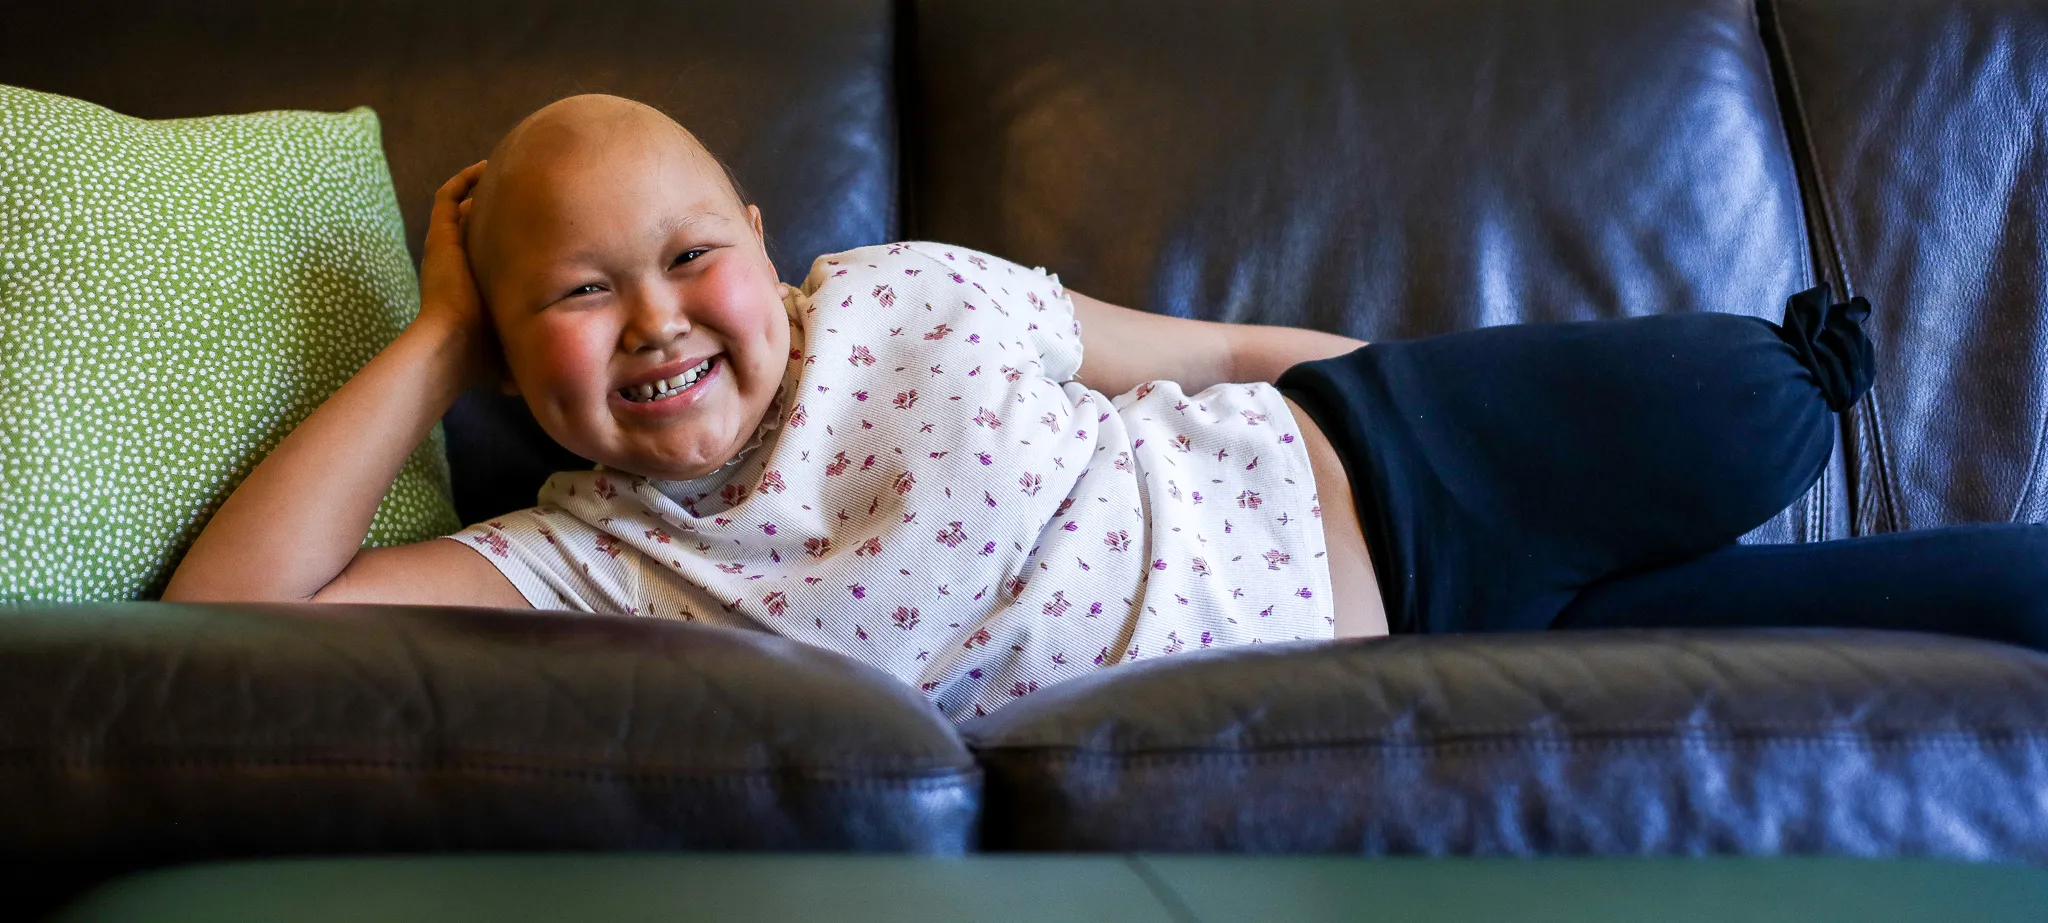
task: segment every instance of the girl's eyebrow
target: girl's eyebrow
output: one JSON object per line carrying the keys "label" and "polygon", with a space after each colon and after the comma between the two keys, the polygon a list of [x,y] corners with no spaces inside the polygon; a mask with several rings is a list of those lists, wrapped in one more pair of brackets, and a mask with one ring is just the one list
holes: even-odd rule
{"label": "girl's eyebrow", "polygon": [[712,221],[726,221],[725,217],[713,212],[698,212],[678,218],[672,217],[664,217],[658,225],[663,232],[672,234],[688,230],[698,225]]}

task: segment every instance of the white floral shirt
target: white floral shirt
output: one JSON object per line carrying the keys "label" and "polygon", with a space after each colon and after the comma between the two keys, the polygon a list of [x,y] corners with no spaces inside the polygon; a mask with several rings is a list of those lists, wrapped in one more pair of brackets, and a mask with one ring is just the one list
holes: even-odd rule
{"label": "white floral shirt", "polygon": [[863,660],[918,686],[951,718],[972,718],[1063,679],[1122,662],[1209,647],[1333,636],[1329,572],[1310,462],[1291,412],[1268,384],[1221,384],[1189,396],[1172,382],[1154,382],[1112,399],[1073,380],[1083,358],[1078,323],[1058,278],[962,247],[908,242],[819,257],[800,291],[787,289],[793,344],[788,373],[758,444],[737,464],[692,482],[660,481],[603,469],[555,474],[539,493],[538,505],[451,535],[476,547],[538,608],[632,614],[766,630]]}

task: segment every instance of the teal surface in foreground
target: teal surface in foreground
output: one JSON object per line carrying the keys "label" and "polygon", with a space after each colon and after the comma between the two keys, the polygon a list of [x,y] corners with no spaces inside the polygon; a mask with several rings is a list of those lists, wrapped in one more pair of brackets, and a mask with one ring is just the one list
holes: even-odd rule
{"label": "teal surface in foreground", "polygon": [[577,854],[287,860],[194,866],[139,875],[103,886],[52,919],[66,923],[271,923],[511,923],[559,919],[583,923],[813,921],[886,921],[1248,923],[1255,921],[1486,921],[1490,923],[1600,923],[1606,921],[1789,923],[2048,920],[2048,870],[2022,866],[1829,859],[1370,859],[1339,857],[981,856],[962,858],[700,854]]}

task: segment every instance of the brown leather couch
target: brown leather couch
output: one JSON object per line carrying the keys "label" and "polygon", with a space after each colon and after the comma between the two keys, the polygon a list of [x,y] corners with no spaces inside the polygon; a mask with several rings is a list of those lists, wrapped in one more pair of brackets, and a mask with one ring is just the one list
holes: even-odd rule
{"label": "brown leather couch", "polygon": [[[664,106],[730,161],[765,214],[778,267],[794,282],[815,254],[904,237],[948,240],[1051,268],[1096,297],[1182,316],[1312,326],[1377,341],[1498,323],[1702,310],[1774,316],[1786,295],[1820,280],[1873,299],[1882,368],[1871,396],[1843,416],[1839,449],[1818,485],[1749,540],[1797,542],[1964,522],[2048,519],[2048,148],[2048,2],[2034,0],[948,0],[232,0],[34,1],[0,10],[0,82],[71,94],[141,117],[373,105],[416,247],[433,189],[535,106],[571,92],[610,91]],[[958,730],[877,672],[775,638],[656,621],[461,610],[139,605],[19,611],[0,617],[0,859],[20,893],[54,893],[123,869],[228,855],[538,849],[1226,850],[1451,855],[1824,854],[2048,861],[2048,656],[1987,643],[1873,632],[1575,633],[1412,638],[1189,654],[1053,688]],[[516,404],[478,394],[447,417],[459,504],[467,520],[529,504],[542,474],[580,462],[548,444]]]}

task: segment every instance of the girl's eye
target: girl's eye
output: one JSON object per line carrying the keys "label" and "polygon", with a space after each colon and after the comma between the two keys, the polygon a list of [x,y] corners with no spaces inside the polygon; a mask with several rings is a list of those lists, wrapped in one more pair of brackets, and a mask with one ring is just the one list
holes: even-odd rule
{"label": "girl's eye", "polygon": [[675,261],[675,265],[680,265],[691,261],[708,252],[708,248],[697,248],[680,253]]}
{"label": "girl's eye", "polygon": [[573,297],[602,291],[602,287],[597,284],[593,283],[580,286],[568,292],[566,297]]}

